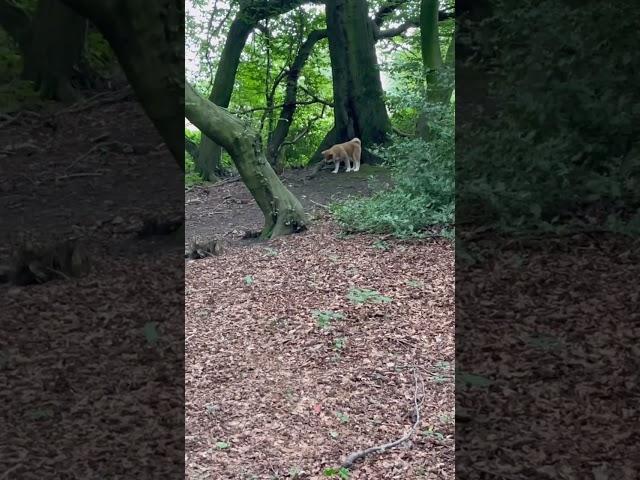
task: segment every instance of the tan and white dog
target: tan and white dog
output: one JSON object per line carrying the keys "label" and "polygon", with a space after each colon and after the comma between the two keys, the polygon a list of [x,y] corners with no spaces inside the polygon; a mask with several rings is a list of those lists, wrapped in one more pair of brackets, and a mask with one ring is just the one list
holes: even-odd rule
{"label": "tan and white dog", "polygon": [[[335,145],[328,149],[321,152],[324,158],[325,163],[335,162],[335,167],[332,173],[338,173],[341,161],[344,160],[345,164],[345,171],[348,172],[352,171],[355,172],[359,171],[360,166],[361,148],[361,142],[357,137],[347,142]],[[350,159],[353,160],[353,167],[351,166]]]}

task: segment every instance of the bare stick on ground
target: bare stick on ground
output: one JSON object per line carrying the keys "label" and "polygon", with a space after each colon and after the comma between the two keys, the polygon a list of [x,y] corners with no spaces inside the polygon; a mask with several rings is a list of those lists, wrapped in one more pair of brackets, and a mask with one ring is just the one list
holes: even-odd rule
{"label": "bare stick on ground", "polygon": [[424,381],[418,375],[414,367],[414,376],[415,384],[414,397],[415,419],[413,426],[407,433],[398,439],[384,444],[372,447],[352,453],[346,457],[341,466],[344,468],[351,468],[354,463],[368,455],[376,453],[381,453],[400,445],[411,438],[419,426],[421,419],[420,409],[424,400]]}

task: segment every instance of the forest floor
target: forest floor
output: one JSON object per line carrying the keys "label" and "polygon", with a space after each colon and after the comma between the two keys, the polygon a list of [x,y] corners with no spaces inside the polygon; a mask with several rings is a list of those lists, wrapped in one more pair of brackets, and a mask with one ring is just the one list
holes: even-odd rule
{"label": "forest floor", "polygon": [[[247,232],[260,230],[264,221],[263,215],[245,185],[239,181],[229,182],[225,180],[215,184],[189,187],[185,195],[186,237],[187,242],[192,238],[206,239],[217,238],[232,242],[239,240]],[[391,182],[389,172],[383,167],[362,164],[360,172],[332,174],[330,169],[321,170],[309,180],[310,169],[287,170],[281,177],[283,182],[301,202],[307,212],[321,210],[330,203],[345,199],[350,196],[370,195],[377,190],[387,188]]]}
{"label": "forest floor", "polygon": [[[92,468],[102,477],[142,476],[134,470],[136,465],[154,465],[157,478],[175,478],[182,457],[182,404],[183,373],[184,331],[182,322],[184,265],[182,241],[170,235],[139,238],[138,233],[146,218],[182,216],[184,188],[181,170],[129,90],[87,93],[87,101],[67,106],[57,104],[34,106],[38,110],[0,113],[0,266],[6,265],[23,236],[42,244],[78,238],[90,260],[91,270],[87,277],[58,280],[22,287],[0,282],[0,366],[4,388],[0,389],[0,403],[3,407],[3,434],[0,447],[0,470],[16,478],[91,476]],[[159,349],[147,344],[143,331],[152,319],[164,339]],[[175,464],[166,460],[178,452]],[[66,453],[59,456],[52,446]],[[139,449],[123,448],[135,444]]]}
{"label": "forest floor", "polygon": [[402,437],[413,426],[416,382],[424,382],[424,403],[420,406],[421,422],[411,440],[385,453],[369,455],[352,467],[350,479],[454,479],[454,258],[452,245],[445,241],[402,242],[371,235],[343,236],[321,206],[350,195],[368,195],[389,181],[384,170],[368,167],[357,175],[322,172],[306,182],[307,171],[286,172],[284,181],[316,219],[307,232],[266,242],[240,240],[245,232],[260,229],[264,218],[241,182],[191,189],[187,194],[187,237],[222,238],[225,247],[222,255],[186,263],[186,479],[325,479],[324,469],[338,467],[348,454]]}

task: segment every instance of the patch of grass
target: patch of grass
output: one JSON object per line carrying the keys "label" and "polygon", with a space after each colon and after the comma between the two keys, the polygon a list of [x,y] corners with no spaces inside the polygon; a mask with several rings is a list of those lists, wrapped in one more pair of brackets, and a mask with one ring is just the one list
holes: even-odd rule
{"label": "patch of grass", "polygon": [[155,345],[159,339],[159,335],[157,327],[157,322],[149,322],[145,324],[143,329],[145,338],[148,344]]}
{"label": "patch of grass", "polygon": [[243,281],[246,286],[250,286],[254,283],[254,279],[253,276],[249,275],[248,275],[243,278]]}
{"label": "patch of grass", "polygon": [[339,420],[340,422],[344,424],[349,422],[349,415],[343,412],[336,412],[336,416]]}
{"label": "patch of grass", "polygon": [[386,251],[387,251],[391,248],[390,247],[389,243],[383,240],[376,240],[373,244],[374,247],[381,250]]}
{"label": "patch of grass", "polygon": [[266,253],[265,255],[268,256],[277,256],[278,254],[278,250],[271,247],[265,247],[264,249]]}
{"label": "patch of grass", "polygon": [[301,478],[302,472],[303,474],[303,469],[300,467],[296,466],[290,468],[288,474],[289,472],[289,477],[292,479],[296,479]]}
{"label": "patch of grass", "polygon": [[361,289],[353,288],[348,293],[347,297],[352,303],[359,304],[363,304],[368,302],[377,303],[388,303],[393,300],[389,297],[383,295],[376,291],[367,289]]}
{"label": "patch of grass", "polygon": [[323,329],[329,328],[332,321],[344,319],[344,315],[339,312],[335,312],[328,310],[313,310],[312,314],[317,323],[318,326]]}
{"label": "patch of grass", "polygon": [[328,468],[324,469],[323,474],[324,476],[332,478],[338,478],[342,480],[348,480],[350,477],[350,473],[348,469],[343,467],[341,468]]}
{"label": "patch of grass", "polygon": [[346,339],[345,337],[341,337],[334,340],[334,349],[338,350],[336,351],[341,351],[346,345]]}
{"label": "patch of grass", "polygon": [[438,441],[443,441],[445,437],[443,436],[445,435],[440,432],[436,431],[433,426],[430,426],[425,430],[420,433],[424,436],[433,438],[437,440]]}

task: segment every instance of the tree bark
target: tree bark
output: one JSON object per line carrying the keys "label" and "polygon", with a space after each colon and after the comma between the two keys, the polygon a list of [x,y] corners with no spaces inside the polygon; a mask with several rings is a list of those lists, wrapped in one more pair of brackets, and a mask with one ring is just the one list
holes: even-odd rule
{"label": "tree bark", "polygon": [[[444,85],[439,77],[443,67],[438,23],[439,17],[439,0],[422,0],[421,5],[420,20],[421,42],[423,65],[425,73],[427,102],[431,104],[447,104],[450,100],[453,89],[453,85]],[[428,140],[430,135],[429,119],[426,112],[422,112],[418,118],[416,127],[417,133],[423,140]],[[452,39],[448,48],[444,65],[454,66],[455,43]]]}
{"label": "tree bark", "polygon": [[262,150],[262,143],[259,133],[225,110],[201,96],[186,82],[185,87],[185,116],[205,135],[229,152],[245,184],[250,191],[264,215],[265,223],[260,237],[265,239],[306,230],[307,219],[301,204],[280,180],[268,162]]}
{"label": "tree bark", "polygon": [[87,20],[58,0],[40,0],[32,24],[31,40],[24,56],[23,78],[34,82],[44,98],[58,100],[65,102],[75,101],[79,96],[71,84],[71,79],[74,67],[80,63],[85,49],[87,30]]}
{"label": "tree bark", "polygon": [[110,44],[145,111],[154,124],[170,150],[181,169],[184,169],[184,1],[177,0],[60,0],[94,23]]}
{"label": "tree bark", "polygon": [[[326,5],[327,27],[331,62],[334,102],[334,121],[333,134],[338,142],[343,142],[355,137],[360,138],[364,146],[385,143],[391,126],[383,98],[383,94],[375,48],[375,40],[373,24],[368,17],[368,8],[366,0],[327,0]],[[312,158],[312,162],[320,159],[322,146],[328,143],[326,138]],[[363,148],[363,160],[371,162],[371,155]]]}

